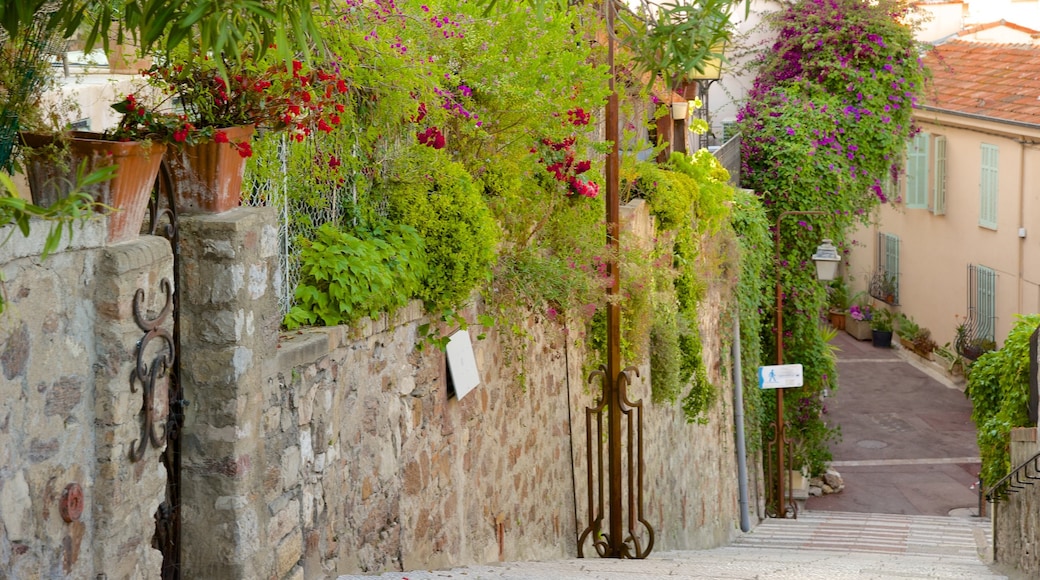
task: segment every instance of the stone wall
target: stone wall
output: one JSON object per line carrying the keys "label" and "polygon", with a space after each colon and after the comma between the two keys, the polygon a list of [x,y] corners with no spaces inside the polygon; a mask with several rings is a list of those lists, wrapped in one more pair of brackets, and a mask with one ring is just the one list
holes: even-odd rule
{"label": "stone wall", "polygon": [[[261,413],[259,440],[250,445],[264,454],[251,460],[262,481],[260,510],[249,519],[259,523],[256,563],[268,558],[273,578],[317,578],[345,573],[438,568],[479,562],[575,557],[578,535],[589,522],[586,507],[585,408],[593,403],[599,387],[588,383],[581,367],[584,356],[582,340],[532,315],[526,322],[522,370],[516,348],[493,329],[482,342],[470,328],[482,384],[462,400],[449,396],[445,355],[435,348],[416,349],[418,325],[427,321],[417,303],[391,316],[347,327],[311,329],[283,334],[278,344],[253,351],[253,360],[262,362],[260,387],[241,385],[237,401]],[[737,532],[739,524],[729,362],[717,356],[730,323],[717,309],[721,290],[715,288],[702,313],[706,363],[721,392],[707,425],[687,425],[678,406],[660,406],[650,403],[648,367],[630,390],[645,403],[646,518],[656,530],[656,550],[711,547],[727,543]],[[212,517],[211,504],[203,504],[198,515]],[[260,409],[255,404],[253,388],[262,389]],[[479,303],[463,314],[474,321]]]}
{"label": "stone wall", "polygon": [[0,239],[11,239],[0,248],[0,264],[7,307],[0,320],[0,578],[157,578],[162,558],[150,545],[155,531],[153,515],[164,496],[166,474],[159,461],[159,450],[149,445],[138,462],[130,459],[131,448],[142,440],[143,385],[129,381],[135,362],[135,349],[145,332],[135,323],[132,306],[136,290],[144,289],[145,316],[154,317],[166,299],[159,289],[161,279],[172,279],[172,254],[167,240],[151,237],[106,247],[103,221],[95,220],[76,230],[74,242],[41,261],[44,227],[35,227],[29,239],[0,228]]}
{"label": "stone wall", "polygon": [[[428,321],[417,302],[394,315],[353,325],[278,334],[276,212],[266,208],[241,208],[218,215],[181,216],[179,275],[181,385],[189,404],[181,432],[182,578],[314,579],[345,573],[444,567],[485,562],[574,557],[578,535],[588,525],[585,412],[599,394],[583,369],[583,336],[531,315],[521,324],[528,335],[521,343],[492,329],[484,341],[470,328],[482,384],[460,401],[449,392],[445,354],[435,348],[416,349],[419,325]],[[135,291],[143,288],[150,317],[165,303],[160,280],[172,277],[172,254],[166,240],[147,236],[131,242],[105,247],[103,225],[94,223],[69,246],[43,263],[37,258],[40,241],[5,245],[1,259],[9,308],[0,319],[0,569],[14,577],[157,578],[162,557],[151,547],[156,509],[164,498],[166,474],[154,446],[147,445],[139,462],[128,456],[143,439],[142,391],[129,385],[136,345],[144,336],[131,311]],[[645,403],[645,514],[656,533],[655,550],[709,547],[727,543],[739,530],[729,357],[719,356],[731,322],[719,311],[723,289],[712,288],[701,313],[707,367],[720,392],[706,425],[687,425],[678,407],[651,404],[647,366],[629,390]],[[67,524],[57,509],[62,492],[70,482],[82,486],[86,510]],[[462,314],[472,322],[481,306],[479,301]],[[635,229],[649,231],[646,215]]]}
{"label": "stone wall", "polygon": [[[1040,489],[1033,485],[1022,485],[1018,492],[1009,494],[1006,500],[990,505],[993,524],[994,560],[1001,567],[1027,578],[1040,578],[1040,493]],[[1010,447],[1011,467],[1015,468],[1034,457],[1040,450],[1037,440],[1037,427],[1027,428],[1016,428],[1012,430]],[[1038,475],[1035,464],[1027,474],[1034,477]]]}

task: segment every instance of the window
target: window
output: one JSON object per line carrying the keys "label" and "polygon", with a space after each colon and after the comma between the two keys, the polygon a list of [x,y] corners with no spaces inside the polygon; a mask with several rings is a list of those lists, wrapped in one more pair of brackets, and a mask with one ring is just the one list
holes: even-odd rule
{"label": "window", "polygon": [[870,282],[870,296],[894,305],[899,303],[899,268],[900,254],[899,249],[900,241],[897,235],[886,233],[878,233],[877,266]]}
{"label": "window", "polygon": [[934,142],[934,169],[933,192],[933,200],[931,208],[933,214],[938,216],[946,214],[946,185],[947,167],[946,150],[947,142],[945,136],[936,136]]}
{"label": "window", "polygon": [[974,266],[975,303],[977,315],[977,337],[991,341],[995,341],[995,301],[996,297],[995,288],[997,276],[994,270],[985,266],[978,265]]}
{"label": "window", "polygon": [[928,207],[928,154],[930,135],[923,131],[916,134],[907,146],[906,193],[906,207],[922,209]]}
{"label": "window", "polygon": [[980,204],[979,225],[989,229],[997,229],[998,174],[999,159],[998,158],[998,146],[982,143],[981,149],[980,196]]}

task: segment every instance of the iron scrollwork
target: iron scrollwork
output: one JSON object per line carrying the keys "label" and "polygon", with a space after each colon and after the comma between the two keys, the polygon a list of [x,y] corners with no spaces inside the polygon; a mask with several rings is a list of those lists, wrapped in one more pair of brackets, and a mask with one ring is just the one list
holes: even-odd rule
{"label": "iron scrollwork", "polygon": [[[176,357],[175,343],[172,333],[163,327],[174,307],[172,283],[165,277],[160,283],[166,297],[164,306],[155,318],[147,319],[144,309],[145,291],[141,289],[136,290],[133,302],[133,314],[135,322],[146,334],[137,342],[135,367],[132,373],[130,383],[131,392],[137,392],[137,383],[143,386],[143,398],[142,409],[143,417],[141,438],[131,444],[130,456],[132,461],[137,461],[142,458],[149,442],[156,448],[160,448],[164,445],[169,434],[169,428],[164,424],[161,435],[157,430],[156,420],[162,420],[161,410],[157,409],[155,399],[157,383],[168,375],[173,367]],[[149,364],[144,359],[150,343],[157,339],[163,342]]]}
{"label": "iron scrollwork", "polygon": [[[586,408],[586,440],[588,491],[588,513],[591,523],[580,535],[578,541],[578,556],[584,558],[584,544],[591,535],[595,552],[601,557],[644,559],[651,553],[654,543],[654,529],[644,517],[643,405],[641,400],[634,402],[627,397],[627,387],[631,382],[630,371],[639,376],[638,368],[628,367],[611,380],[605,368],[601,368],[589,375],[589,383],[598,378],[603,382],[602,395],[596,406]],[[604,441],[611,448],[606,451],[621,458],[621,440],[604,435],[604,418],[609,415],[611,403],[616,405],[620,415],[616,420],[624,419],[626,434],[625,481],[622,485],[620,473],[608,473],[613,483],[607,489],[613,514],[605,509]],[[614,531],[603,531],[605,515]],[[627,529],[620,530],[627,511]],[[644,531],[647,539],[645,545],[641,540]],[[622,506],[622,489],[626,500]],[[613,472],[618,466],[607,471]]]}

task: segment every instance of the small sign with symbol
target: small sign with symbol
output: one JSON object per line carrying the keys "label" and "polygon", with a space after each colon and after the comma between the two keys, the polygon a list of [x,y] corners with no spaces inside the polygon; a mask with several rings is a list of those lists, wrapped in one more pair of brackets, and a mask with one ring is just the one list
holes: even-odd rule
{"label": "small sign with symbol", "polygon": [[800,364],[788,364],[786,365],[779,365],[763,366],[759,368],[759,385],[761,389],[770,389],[799,387],[803,386],[803,366]]}

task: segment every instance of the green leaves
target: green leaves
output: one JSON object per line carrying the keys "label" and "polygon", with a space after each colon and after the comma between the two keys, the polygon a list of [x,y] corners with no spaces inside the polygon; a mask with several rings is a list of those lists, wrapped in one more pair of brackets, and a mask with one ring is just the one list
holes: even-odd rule
{"label": "green leaves", "polygon": [[719,61],[724,58],[723,48],[730,36],[732,7],[740,0],[691,0],[657,4],[647,3],[639,13],[619,12],[619,21],[627,31],[621,36],[624,46],[633,52],[633,60],[639,70],[667,80],[672,87],[693,73],[704,73],[712,60]]}
{"label": "green leaves", "polygon": [[[177,48],[188,44],[194,54],[221,55],[236,63],[246,55],[259,58],[272,48],[286,61],[296,54],[307,56],[321,47],[321,32],[317,24],[329,8],[328,0],[290,0],[131,0],[115,3],[110,0],[64,0],[55,19],[64,25],[64,36],[71,36],[83,20],[91,24],[85,40],[87,50],[100,43],[108,50],[111,38],[120,43],[130,39],[145,52],[158,51],[168,56]],[[15,15],[1,14],[4,26],[16,24]]]}
{"label": "green leaves", "polygon": [[424,258],[425,244],[413,227],[394,225],[364,233],[364,237],[357,237],[339,230],[334,224],[325,224],[317,230],[315,241],[304,242],[301,254],[301,280],[295,292],[296,304],[285,318],[285,325],[291,329],[304,325],[322,324],[331,326],[351,323],[364,316],[374,317],[383,312],[392,312],[416,296],[427,270],[427,264]]}
{"label": "green leaves", "polygon": [[985,486],[991,486],[1012,470],[1008,449],[1011,428],[1028,426],[1029,370],[1029,338],[1040,324],[1040,313],[1018,316],[1001,349],[983,354],[969,367],[966,394],[972,401],[972,419],[976,426],[978,443],[982,460],[982,470],[980,476]]}

